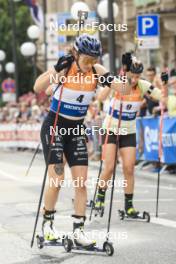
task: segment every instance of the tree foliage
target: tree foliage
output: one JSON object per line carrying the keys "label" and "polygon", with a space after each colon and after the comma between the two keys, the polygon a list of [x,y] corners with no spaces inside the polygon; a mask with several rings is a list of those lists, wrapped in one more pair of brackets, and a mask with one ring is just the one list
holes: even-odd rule
{"label": "tree foliage", "polygon": [[[19,89],[20,95],[28,91],[32,90],[33,82],[33,69],[32,62],[28,59],[24,58],[20,53],[20,47],[22,43],[29,40],[26,32],[28,27],[33,24],[30,13],[29,9],[22,0],[21,2],[14,2],[14,7],[15,7],[14,11],[16,23],[16,44],[18,61],[19,81]],[[9,1],[13,0],[0,0],[0,49],[4,50],[6,54],[6,59],[4,63],[11,61],[13,61],[12,50],[12,45],[14,45],[12,42],[12,22],[10,14]],[[1,75],[1,81],[9,76],[4,70]]]}

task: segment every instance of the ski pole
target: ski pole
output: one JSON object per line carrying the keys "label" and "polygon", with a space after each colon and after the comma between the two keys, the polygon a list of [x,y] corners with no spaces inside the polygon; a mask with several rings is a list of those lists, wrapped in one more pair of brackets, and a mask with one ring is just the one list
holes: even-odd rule
{"label": "ski pole", "polygon": [[[112,183],[111,192],[110,203],[108,219],[107,231],[107,235],[106,239],[108,242],[109,238],[109,235],[110,227],[112,212],[113,199],[114,191],[114,186],[116,174],[116,170],[118,154],[119,144],[119,132],[121,124],[122,115],[123,103],[123,99],[121,95],[120,102],[119,118],[118,127],[118,133],[116,139],[116,150],[114,164],[113,174]],[[126,71],[127,70],[123,69],[123,75],[126,76]],[[123,87],[124,89],[124,85],[123,83]]]}
{"label": "ski pole", "polygon": [[116,170],[118,154],[119,144],[119,131],[121,123],[122,109],[123,108],[122,99],[120,101],[119,121],[118,124],[118,132],[116,140],[116,150],[114,163],[113,176],[112,181],[111,194],[110,201],[109,214],[108,218],[107,235],[107,242],[109,238],[110,225],[111,221],[112,209],[113,200],[114,190],[114,186],[116,174]]}
{"label": "ski pole", "polygon": [[39,150],[40,144],[40,142],[39,142],[33,156],[30,163],[25,175],[26,176],[28,176],[28,174],[31,168],[35,158]]}
{"label": "ski pole", "polygon": [[[162,137],[163,125],[164,109],[162,102],[160,103],[161,109],[160,125],[159,130],[159,140],[158,157],[159,166],[158,170],[157,185],[156,206],[156,218],[158,217],[159,205],[159,199],[160,183],[160,174],[161,166],[162,150]],[[168,81],[168,76],[167,69],[166,74],[164,71],[161,75],[163,85],[166,85]]]}
{"label": "ski pole", "polygon": [[[40,211],[43,195],[45,186],[47,175],[49,165],[51,154],[51,148],[53,144],[54,140],[54,133],[52,130],[52,134],[49,147],[48,155],[47,159],[46,166],[43,179],[41,190],[39,201],[38,205],[36,218],[35,221],[33,233],[31,243],[31,249],[33,246],[34,241],[37,225]],[[60,94],[58,104],[58,106],[54,122],[53,130],[55,131],[57,123],[58,123],[59,112],[60,112],[61,101],[63,90],[63,83],[60,89]]]}
{"label": "ski pole", "polygon": [[99,170],[97,180],[94,194],[93,198],[93,202],[91,206],[91,210],[89,218],[89,221],[91,221],[93,211],[95,202],[96,192],[97,194],[98,185],[100,177],[102,170],[103,163],[105,159],[106,155],[106,148],[108,140],[109,135],[109,131],[111,123],[114,110],[115,106],[116,99],[114,98],[113,104],[111,109],[110,118],[108,123],[107,132],[106,134],[104,146],[102,146],[102,153],[101,157]]}
{"label": "ski pole", "polygon": [[161,164],[162,148],[162,137],[163,121],[163,114],[164,112],[162,106],[161,107],[161,115],[160,120],[159,135],[159,147],[158,154],[159,152],[158,159],[159,163],[158,170],[157,185],[157,190],[156,205],[156,217],[158,217],[158,212],[159,202],[159,198],[160,182],[160,176]]}

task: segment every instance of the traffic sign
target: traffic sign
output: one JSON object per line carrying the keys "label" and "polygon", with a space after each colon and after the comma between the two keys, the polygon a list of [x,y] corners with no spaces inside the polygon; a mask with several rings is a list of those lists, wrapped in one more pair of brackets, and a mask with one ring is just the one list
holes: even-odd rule
{"label": "traffic sign", "polygon": [[9,78],[7,79],[5,79],[2,83],[2,89],[4,93],[14,93],[15,91],[15,81],[13,79]]}
{"label": "traffic sign", "polygon": [[149,14],[145,15],[141,15],[137,16],[137,31],[138,39],[142,41],[142,45],[138,48],[143,49],[157,49],[160,47],[159,38],[160,33],[159,22],[159,15],[155,14]]}

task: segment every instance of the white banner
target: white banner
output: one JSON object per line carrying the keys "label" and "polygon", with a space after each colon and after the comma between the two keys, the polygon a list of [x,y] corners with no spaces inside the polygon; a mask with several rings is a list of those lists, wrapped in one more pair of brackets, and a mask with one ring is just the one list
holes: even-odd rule
{"label": "white banner", "polygon": [[0,148],[11,148],[15,147],[15,148],[19,147],[24,148],[28,148],[35,149],[40,141],[40,134],[41,124],[37,124],[39,123],[35,124],[1,124],[0,127]]}

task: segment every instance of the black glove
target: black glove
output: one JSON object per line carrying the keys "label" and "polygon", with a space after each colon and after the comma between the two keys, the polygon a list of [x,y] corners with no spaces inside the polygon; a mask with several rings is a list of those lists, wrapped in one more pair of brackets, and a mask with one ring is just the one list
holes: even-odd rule
{"label": "black glove", "polygon": [[128,72],[130,69],[132,62],[132,56],[130,52],[126,52],[128,53],[124,53],[122,56],[122,65],[125,66],[126,66],[126,71]]}
{"label": "black glove", "polygon": [[70,55],[67,55],[60,57],[56,65],[54,65],[54,69],[55,67],[56,72],[59,72],[64,69],[70,67],[73,61],[74,61],[74,57],[73,56],[69,54]]}
{"label": "black glove", "polygon": [[161,75],[161,79],[163,83],[167,84],[169,79],[169,76],[167,72],[162,72]]}

